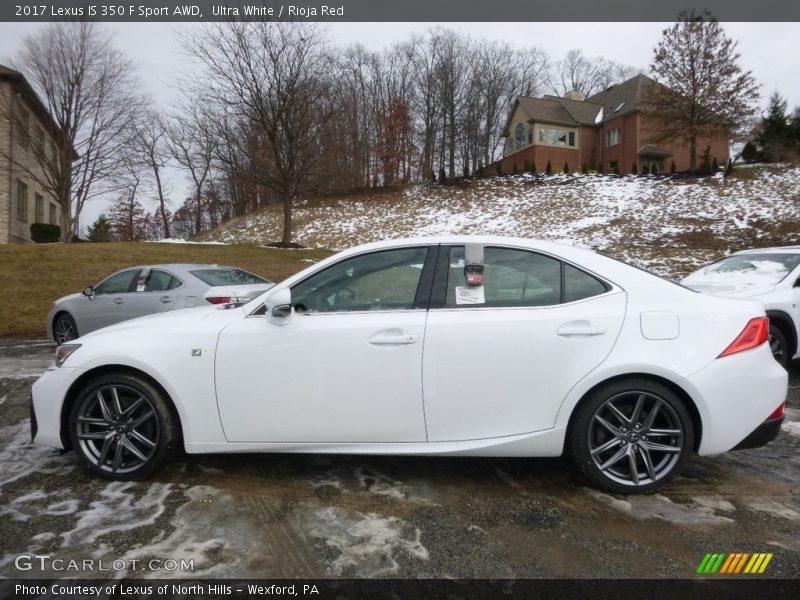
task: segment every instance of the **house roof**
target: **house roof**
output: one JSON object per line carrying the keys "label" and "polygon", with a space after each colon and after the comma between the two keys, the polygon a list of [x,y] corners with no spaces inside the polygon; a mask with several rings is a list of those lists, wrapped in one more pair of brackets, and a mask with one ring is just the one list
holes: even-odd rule
{"label": "house roof", "polygon": [[47,108],[22,73],[0,64],[0,81],[9,81],[24,98],[48,130],[55,136],[60,130],[60,129]]}
{"label": "house roof", "polygon": [[[581,101],[547,95],[541,98],[533,98],[522,96],[517,97],[503,130],[503,138],[510,135],[509,127],[512,116],[518,107],[522,110],[528,122],[547,122],[573,126],[580,125],[596,125],[641,108],[642,93],[649,85],[661,85],[641,73],[619,84],[614,85]],[[599,121],[597,119],[602,108],[602,114]]]}

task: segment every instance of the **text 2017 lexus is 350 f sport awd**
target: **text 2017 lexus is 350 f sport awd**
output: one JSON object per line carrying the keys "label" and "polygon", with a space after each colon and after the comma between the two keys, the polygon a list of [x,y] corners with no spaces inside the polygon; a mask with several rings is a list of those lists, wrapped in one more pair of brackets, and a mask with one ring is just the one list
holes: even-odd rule
{"label": "text 2017 lexus is 350 f sport awd", "polygon": [[243,306],[199,308],[142,318],[102,329],[59,347],[55,362],[32,387],[32,425],[34,442],[58,448],[72,448],[92,471],[112,479],[139,479],[153,472],[179,443],[190,453],[235,452],[302,452],[382,454],[422,454],[543,457],[570,454],[587,477],[599,487],[621,493],[654,490],[679,473],[691,452],[708,455],[764,445],[777,435],[782,420],[788,373],[773,360],[767,340],[768,323],[760,303],[702,295],[613,259],[578,248],[524,239],[461,236],[402,240],[371,244],[341,252],[299,273]]}

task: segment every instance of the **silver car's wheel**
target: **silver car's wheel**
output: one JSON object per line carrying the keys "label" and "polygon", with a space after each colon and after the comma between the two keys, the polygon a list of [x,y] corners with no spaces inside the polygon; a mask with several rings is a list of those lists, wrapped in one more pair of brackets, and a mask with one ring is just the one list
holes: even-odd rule
{"label": "silver car's wheel", "polygon": [[127,480],[145,477],[158,467],[171,449],[176,436],[171,411],[159,392],[147,382],[127,374],[103,376],[89,385],[73,408],[70,420],[70,433],[73,445],[82,460],[94,471],[109,478]]}
{"label": "silver car's wheel", "polygon": [[56,343],[60,345],[66,343],[79,337],[78,334],[77,327],[73,318],[68,313],[61,313],[56,319],[53,325],[53,334]]}
{"label": "silver car's wheel", "polygon": [[669,389],[654,382],[642,380],[614,384],[595,393],[582,408],[573,431],[573,451],[580,466],[589,477],[605,489],[624,493],[655,490],[680,471],[693,442],[691,420],[681,400]]}

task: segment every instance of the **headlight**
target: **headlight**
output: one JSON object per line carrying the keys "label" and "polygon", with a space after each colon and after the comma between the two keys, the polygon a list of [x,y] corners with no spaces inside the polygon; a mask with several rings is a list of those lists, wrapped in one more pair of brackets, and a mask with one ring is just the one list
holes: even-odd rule
{"label": "headlight", "polygon": [[81,344],[67,344],[58,346],[56,350],[55,363],[57,367],[61,367],[64,363],[74,351],[81,347]]}

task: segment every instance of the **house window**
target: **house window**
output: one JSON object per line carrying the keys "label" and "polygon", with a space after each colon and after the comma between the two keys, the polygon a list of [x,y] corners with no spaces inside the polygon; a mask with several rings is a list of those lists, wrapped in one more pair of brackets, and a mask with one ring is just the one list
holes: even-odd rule
{"label": "house window", "polygon": [[30,138],[29,133],[29,123],[30,119],[29,114],[25,111],[21,109],[17,122],[17,133],[20,145],[26,149],[29,145]]}
{"label": "house window", "polygon": [[540,144],[556,145],[561,146],[575,146],[575,133],[566,130],[553,128],[543,128],[545,127],[539,129],[538,140]]}
{"label": "house window", "polygon": [[617,128],[607,132],[607,148],[618,144],[621,142],[621,129]]}
{"label": "house window", "polygon": [[528,145],[534,144],[533,143],[533,129],[534,128],[530,127],[528,129]]}
{"label": "house window", "polygon": [[33,140],[33,145],[35,150],[37,154],[37,158],[44,158],[44,131],[41,127],[37,126],[35,129],[35,136]]}
{"label": "house window", "polygon": [[28,218],[28,186],[22,180],[17,180],[17,217],[22,220],[27,222]]}
{"label": "house window", "polygon": [[35,223],[44,223],[44,199],[41,194],[35,193]]}
{"label": "house window", "polygon": [[57,206],[51,203],[49,207],[49,223],[56,225],[58,224],[58,217]]}
{"label": "house window", "polygon": [[526,137],[525,126],[520,122],[515,129],[515,150],[518,150],[524,148],[526,144],[525,143]]}

